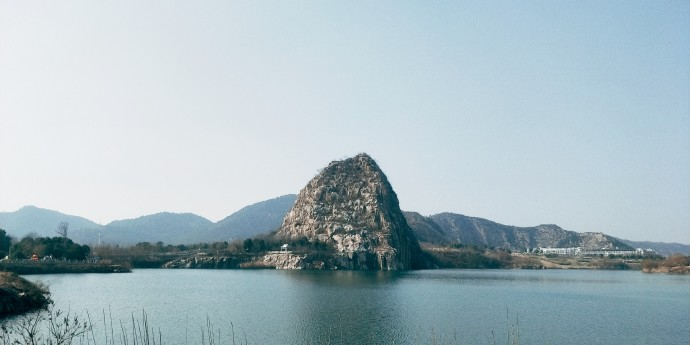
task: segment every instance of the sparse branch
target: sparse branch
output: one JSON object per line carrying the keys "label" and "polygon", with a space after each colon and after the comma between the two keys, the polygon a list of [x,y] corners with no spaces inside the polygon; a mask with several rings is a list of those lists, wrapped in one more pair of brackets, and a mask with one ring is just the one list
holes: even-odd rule
{"label": "sparse branch", "polygon": [[66,239],[68,237],[68,233],[69,223],[67,222],[60,222],[57,228],[56,233],[57,233],[62,237]]}

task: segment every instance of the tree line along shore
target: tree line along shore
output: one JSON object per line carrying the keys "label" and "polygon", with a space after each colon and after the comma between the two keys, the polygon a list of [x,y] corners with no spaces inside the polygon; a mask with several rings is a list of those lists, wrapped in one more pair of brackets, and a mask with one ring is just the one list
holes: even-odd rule
{"label": "tree line along shore", "polygon": [[[88,273],[117,273],[128,272],[133,268],[205,268],[212,269],[273,268],[260,263],[266,254],[287,249],[293,254],[302,257],[307,267],[338,268],[330,259],[337,253],[332,244],[302,238],[287,240],[272,233],[241,240],[183,245],[143,242],[128,246],[108,245],[90,247],[73,242],[65,233],[56,237],[25,237],[18,241],[11,238],[0,228],[0,270],[23,274]],[[508,249],[473,245],[454,244],[438,245],[420,243],[428,268],[531,269],[601,269],[634,270],[650,272],[689,273],[690,256],[676,255],[665,257],[659,255],[597,256],[571,256],[539,253],[539,251],[523,252],[514,252]]]}

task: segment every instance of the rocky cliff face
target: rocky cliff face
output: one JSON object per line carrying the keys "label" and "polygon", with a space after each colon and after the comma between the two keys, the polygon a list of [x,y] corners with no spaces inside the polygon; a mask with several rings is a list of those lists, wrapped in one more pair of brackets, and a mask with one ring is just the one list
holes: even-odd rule
{"label": "rocky cliff face", "polygon": [[270,253],[263,256],[262,260],[259,264],[264,267],[270,268],[281,269],[303,269],[308,268],[302,256],[296,255],[289,253]]}
{"label": "rocky cliff face", "polygon": [[[546,247],[580,247],[590,249],[612,248],[631,249],[628,245],[613,237],[600,233],[589,232],[581,233],[565,230],[555,225],[550,224],[531,227],[519,227],[500,224],[485,219],[450,213],[443,213],[422,219],[413,214],[405,215],[411,219],[421,219],[421,220],[409,223],[414,226],[416,231],[422,231],[437,225],[446,235],[446,243],[459,243],[504,248],[521,251],[527,248]],[[435,236],[429,242],[442,243],[438,234],[434,232]]]}
{"label": "rocky cliff face", "polygon": [[166,263],[161,268],[178,269],[176,268],[197,269],[234,269],[241,268],[241,265],[256,258],[243,258],[223,256],[192,256],[173,260]]}
{"label": "rocky cliff face", "polygon": [[317,241],[332,245],[335,251],[335,260],[340,268],[354,269],[393,270],[419,268],[422,264],[422,256],[420,247],[399,207],[399,203],[396,195],[384,174],[373,159],[364,153],[351,158],[331,163],[300,192],[294,206],[286,216],[277,233],[278,236],[292,240],[305,237],[312,242]]}

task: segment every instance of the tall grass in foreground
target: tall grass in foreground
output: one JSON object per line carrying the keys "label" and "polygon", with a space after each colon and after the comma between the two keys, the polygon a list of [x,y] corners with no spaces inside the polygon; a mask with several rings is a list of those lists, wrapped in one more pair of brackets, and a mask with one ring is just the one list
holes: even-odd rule
{"label": "tall grass in foreground", "polygon": [[[45,309],[39,311],[0,321],[0,345],[68,345],[72,344],[91,345],[164,345],[162,331],[150,325],[147,313],[143,310],[140,318],[132,315],[131,322],[119,320],[118,324],[113,324],[112,315],[109,310],[107,315],[103,310],[103,333],[96,334],[96,327],[88,311],[85,316],[58,310]],[[224,344],[241,345],[248,345],[245,333],[244,340],[236,339],[233,323],[231,323],[231,335],[229,340],[222,342],[220,329],[215,329],[208,317],[205,327],[201,325],[199,336],[195,339],[189,339],[186,335],[185,344],[218,345]]]}
{"label": "tall grass in foreground", "polygon": [[[0,345],[69,345],[73,344],[88,345],[164,345],[162,331],[150,325],[146,311],[142,311],[141,316],[132,315],[131,320],[121,321],[114,325],[111,312],[103,310],[103,331],[97,331],[91,316],[87,311],[86,316],[58,310],[46,309],[6,320],[0,320]],[[222,338],[221,330],[215,327],[207,316],[206,324],[189,334],[189,329],[185,327],[184,345],[198,344],[203,345],[249,345],[245,331],[241,337],[236,336],[233,323],[230,323],[230,334]],[[424,337],[418,332],[414,344],[445,345],[472,345],[476,344],[462,341],[455,332],[450,336],[438,333],[433,328],[428,338]],[[506,322],[510,325],[505,334],[505,339],[497,340],[497,336],[493,331],[485,344],[496,345],[520,345],[519,320],[516,315],[515,325],[510,323],[508,310],[506,310]],[[339,337],[330,328],[328,334],[315,344],[322,345],[345,344],[341,330]],[[360,343],[381,344],[386,342],[376,338],[376,334],[371,334],[371,339],[361,339]],[[306,340],[304,344],[314,344]],[[391,344],[397,344],[394,339]]]}

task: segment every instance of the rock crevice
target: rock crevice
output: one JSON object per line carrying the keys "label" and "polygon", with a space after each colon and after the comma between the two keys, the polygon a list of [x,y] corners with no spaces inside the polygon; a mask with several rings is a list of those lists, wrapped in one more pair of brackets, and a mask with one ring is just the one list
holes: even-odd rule
{"label": "rock crevice", "polygon": [[399,207],[398,198],[384,174],[373,159],[364,153],[351,158],[332,162],[325,168],[302,189],[293,207],[287,215],[278,231],[277,235],[288,240],[306,238],[310,241],[318,241],[332,245],[335,251],[335,260],[339,267],[349,269],[394,270],[419,268],[421,264],[421,249]]}

